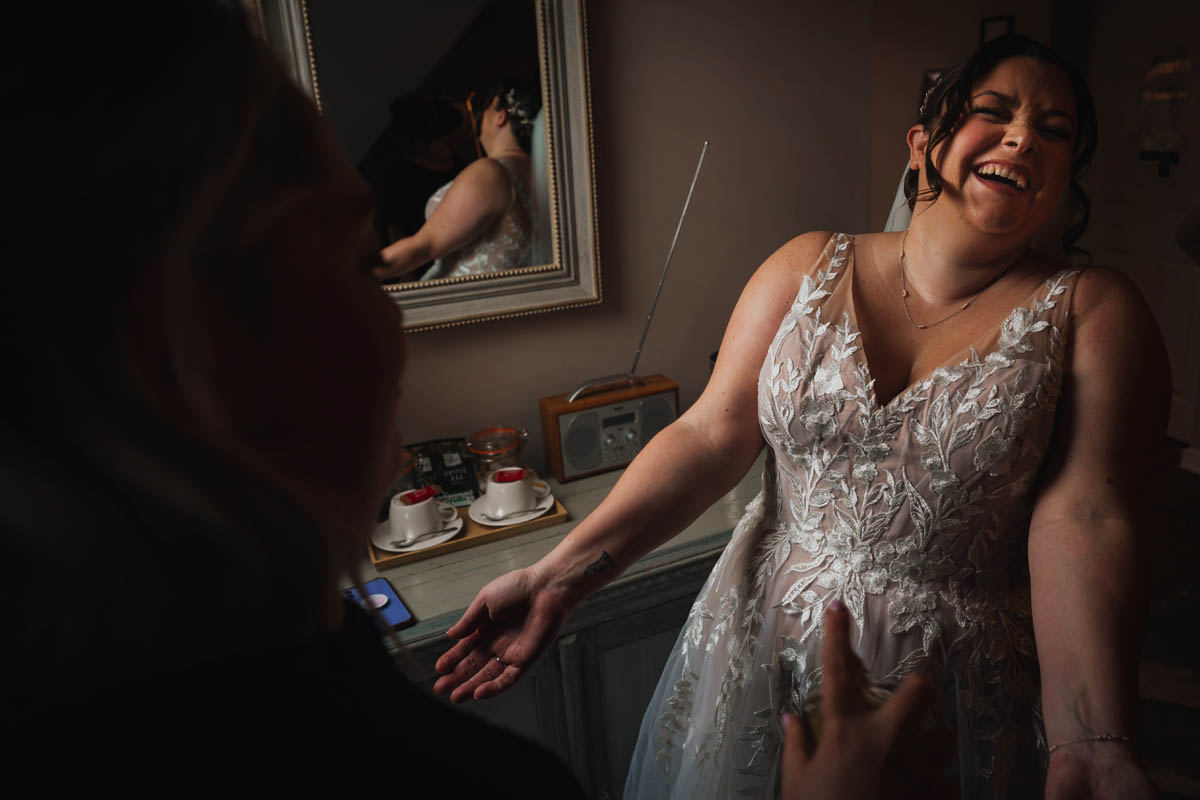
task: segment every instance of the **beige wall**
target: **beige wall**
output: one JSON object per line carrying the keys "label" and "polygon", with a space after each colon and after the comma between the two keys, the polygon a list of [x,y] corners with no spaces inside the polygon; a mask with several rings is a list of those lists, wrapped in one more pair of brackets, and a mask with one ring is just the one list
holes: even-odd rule
{"label": "beige wall", "polygon": [[593,97],[604,302],[598,307],[409,336],[405,434],[408,441],[463,435],[493,423],[521,426],[530,431],[531,463],[543,468],[537,398],[570,390],[582,380],[628,369],[703,139],[711,144],[638,372],[663,372],[680,383],[683,406],[695,401],[708,377],[708,354],[717,348],[728,317],[745,281],[766,256],[794,235],[812,229],[862,230],[867,226],[870,137],[867,113],[871,100],[870,63],[862,51],[871,31],[869,0],[825,3],[712,0],[598,0],[590,4]]}
{"label": "beige wall", "polygon": [[963,60],[978,45],[980,20],[990,16],[1014,15],[1016,31],[1052,45],[1053,3],[1046,0],[937,0],[918,2],[907,0],[874,0],[871,4],[871,29],[869,39],[864,39],[871,68],[871,92],[869,111],[871,134],[870,153],[869,230],[881,230],[886,222],[894,195],[907,158],[905,135],[916,115],[923,75],[926,70],[953,66]]}

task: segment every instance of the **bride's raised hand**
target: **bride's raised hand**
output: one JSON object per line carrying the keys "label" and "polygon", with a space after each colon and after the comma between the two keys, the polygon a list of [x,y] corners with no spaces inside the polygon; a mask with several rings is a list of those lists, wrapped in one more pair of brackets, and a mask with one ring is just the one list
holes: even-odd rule
{"label": "bride's raised hand", "polygon": [[561,596],[548,587],[548,581],[536,570],[537,565],[505,574],[483,587],[459,620],[447,632],[447,637],[459,640],[434,665],[441,677],[434,684],[434,692],[440,695],[449,693],[451,702],[457,703],[494,696],[512,686],[552,643],[563,626],[572,609]]}

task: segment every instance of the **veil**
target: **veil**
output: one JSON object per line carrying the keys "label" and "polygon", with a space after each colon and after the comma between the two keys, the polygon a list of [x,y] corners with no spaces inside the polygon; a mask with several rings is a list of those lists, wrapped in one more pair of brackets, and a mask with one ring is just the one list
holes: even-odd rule
{"label": "veil", "polygon": [[901,176],[884,231],[889,232],[906,230],[911,220],[911,214],[904,191],[904,181],[908,170],[907,163]]}

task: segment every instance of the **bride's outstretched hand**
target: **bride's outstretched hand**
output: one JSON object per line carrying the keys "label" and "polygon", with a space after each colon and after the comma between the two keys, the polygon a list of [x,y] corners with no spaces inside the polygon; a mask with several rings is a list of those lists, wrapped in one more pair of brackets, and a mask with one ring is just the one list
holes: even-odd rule
{"label": "bride's outstretched hand", "polygon": [[549,588],[547,580],[533,567],[507,573],[482,588],[457,623],[447,631],[447,636],[459,641],[438,659],[434,667],[441,676],[434,685],[434,692],[440,695],[449,694],[453,703],[491,697],[511,687],[550,645],[562,628],[571,610],[559,594]]}

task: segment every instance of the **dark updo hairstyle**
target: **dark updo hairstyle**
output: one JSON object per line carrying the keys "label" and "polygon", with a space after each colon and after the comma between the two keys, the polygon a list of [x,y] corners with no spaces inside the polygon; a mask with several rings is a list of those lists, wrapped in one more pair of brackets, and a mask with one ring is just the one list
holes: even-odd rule
{"label": "dark updo hairstyle", "polygon": [[486,95],[487,101],[486,107],[490,107],[493,100],[499,99],[499,108],[506,111],[519,145],[528,154],[531,150],[532,132],[534,121],[541,108],[542,102],[540,87],[537,81],[524,77],[506,76],[495,83]]}
{"label": "dark updo hairstyle", "polygon": [[1027,57],[1055,66],[1067,76],[1072,86],[1076,103],[1077,126],[1070,180],[1070,190],[1082,214],[1062,235],[1063,251],[1070,251],[1087,228],[1090,216],[1090,199],[1078,181],[1088,169],[1098,141],[1098,127],[1094,102],[1091,93],[1078,69],[1041,43],[1022,35],[1010,34],[995,38],[984,45],[959,66],[942,74],[925,96],[916,120],[928,134],[924,167],[929,188],[925,196],[918,197],[918,171],[910,169],[905,176],[904,187],[910,211],[918,200],[937,200],[943,188],[942,177],[932,163],[932,153],[936,146],[952,137],[967,106],[973,87],[1003,61],[1016,57]]}

